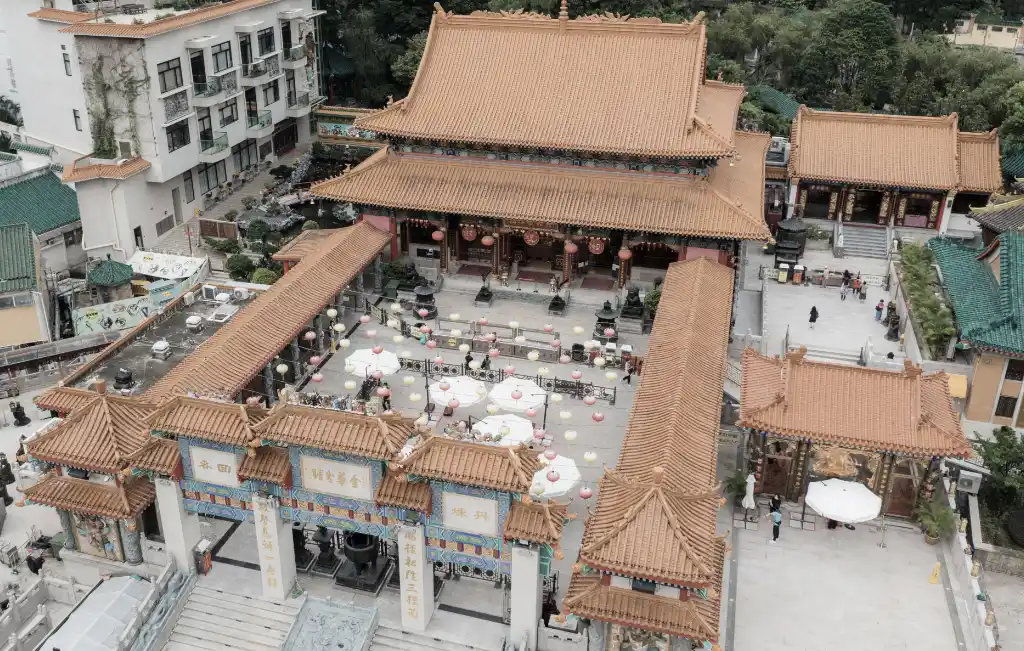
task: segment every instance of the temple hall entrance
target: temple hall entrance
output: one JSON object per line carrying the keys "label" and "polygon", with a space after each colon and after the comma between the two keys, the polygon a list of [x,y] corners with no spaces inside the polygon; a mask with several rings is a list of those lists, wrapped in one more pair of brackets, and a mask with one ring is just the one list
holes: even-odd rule
{"label": "temple hall entrance", "polygon": [[857,189],[855,195],[852,215],[850,221],[857,223],[870,224],[878,224],[879,216],[882,206],[883,196],[883,192],[876,190],[865,190]]}
{"label": "temple hall entrance", "polygon": [[803,212],[803,217],[811,219],[831,219],[830,210],[832,193],[829,189],[811,187],[806,190],[806,199]]}

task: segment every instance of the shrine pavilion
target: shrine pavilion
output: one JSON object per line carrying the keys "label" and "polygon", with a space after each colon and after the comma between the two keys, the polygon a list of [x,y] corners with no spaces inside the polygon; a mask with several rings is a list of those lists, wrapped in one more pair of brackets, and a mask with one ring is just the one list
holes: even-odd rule
{"label": "shrine pavilion", "polygon": [[701,16],[682,24],[662,24],[659,19],[605,15],[570,18],[564,1],[558,19],[535,13],[478,11],[466,16],[453,15],[436,5],[420,68],[407,97],[355,120],[355,126],[387,139],[388,145],[342,176],[314,185],[310,192],[321,198],[352,203],[361,217],[394,234],[391,257],[436,258],[440,272],[453,274],[463,267],[504,279],[525,278],[532,272],[555,273],[563,284],[594,277],[592,287],[614,287],[661,278],[670,263],[704,256],[731,265],[743,240],[767,240],[770,236],[763,217],[765,155],[771,139],[765,134],[737,132],[735,126],[744,86],[705,80],[706,29]]}

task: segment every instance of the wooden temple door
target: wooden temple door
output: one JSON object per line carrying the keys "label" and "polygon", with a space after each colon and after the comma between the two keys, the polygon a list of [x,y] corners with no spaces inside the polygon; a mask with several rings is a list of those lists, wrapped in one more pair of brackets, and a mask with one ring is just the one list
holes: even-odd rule
{"label": "wooden temple door", "polygon": [[892,472],[886,514],[895,516],[908,517],[912,516],[917,503],[917,497],[921,481],[926,473],[926,467],[923,462],[913,459],[897,459]]}
{"label": "wooden temple door", "polygon": [[762,473],[762,479],[760,492],[764,493],[785,495],[789,486],[790,476],[794,466],[799,444],[791,441],[778,440],[769,442],[767,446]]}

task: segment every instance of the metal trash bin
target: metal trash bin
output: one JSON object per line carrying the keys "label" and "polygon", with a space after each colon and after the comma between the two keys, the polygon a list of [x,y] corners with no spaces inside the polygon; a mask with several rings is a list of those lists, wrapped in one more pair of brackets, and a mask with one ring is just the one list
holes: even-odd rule
{"label": "metal trash bin", "polygon": [[795,265],[792,280],[793,284],[799,285],[803,282],[805,271],[805,267],[802,265]]}
{"label": "metal trash bin", "polygon": [[778,268],[778,272],[777,283],[787,283],[789,279],[790,267],[788,263],[780,263]]}

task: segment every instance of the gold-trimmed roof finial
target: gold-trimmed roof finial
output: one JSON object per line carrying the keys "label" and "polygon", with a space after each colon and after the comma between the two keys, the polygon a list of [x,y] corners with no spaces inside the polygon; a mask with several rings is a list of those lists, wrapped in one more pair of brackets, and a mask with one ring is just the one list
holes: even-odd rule
{"label": "gold-trimmed roof finial", "polygon": [[568,21],[568,5],[567,0],[561,0],[560,6],[559,17],[558,19],[561,21]]}

